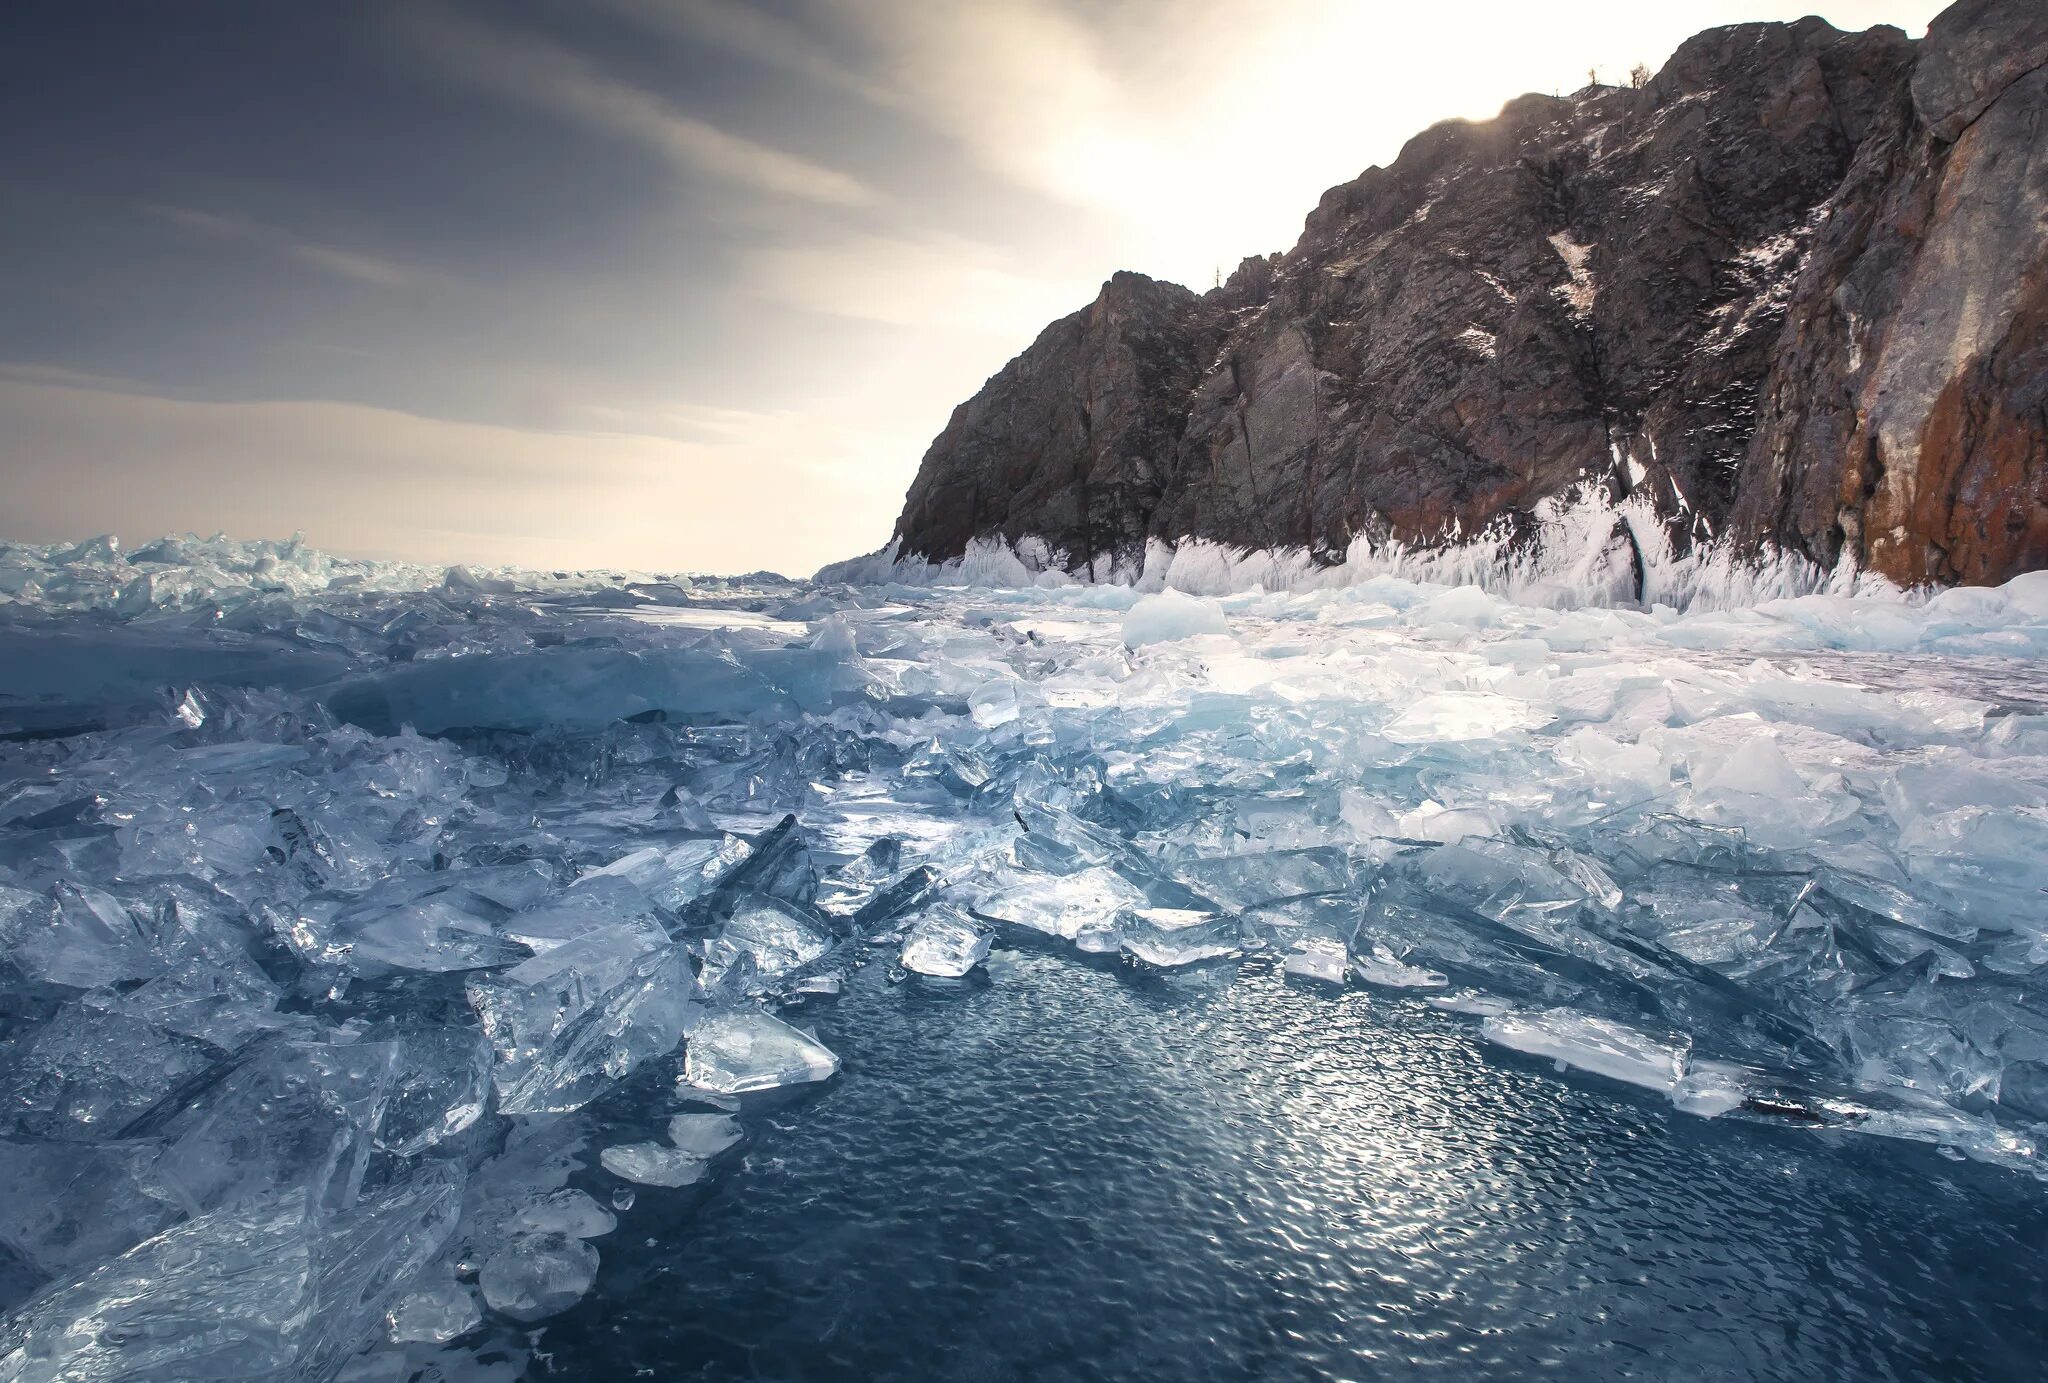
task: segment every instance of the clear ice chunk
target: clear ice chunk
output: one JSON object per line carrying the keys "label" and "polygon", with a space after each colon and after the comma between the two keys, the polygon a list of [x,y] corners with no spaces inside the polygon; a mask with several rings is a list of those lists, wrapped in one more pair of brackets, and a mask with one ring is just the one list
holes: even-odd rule
{"label": "clear ice chunk", "polygon": [[225,1050],[233,1050],[262,1033],[286,1026],[287,1021],[275,1013],[283,992],[245,955],[233,951],[222,957],[187,956],[142,985],[115,995],[103,991],[87,997],[92,1006],[138,1017],[163,1030],[199,1039]]}
{"label": "clear ice chunk", "polygon": [[161,1145],[153,1140],[75,1144],[0,1141],[0,1183],[7,1191],[0,1199],[0,1241],[43,1276],[62,1277],[123,1252],[169,1226],[183,1212],[146,1189],[146,1174]]}
{"label": "clear ice chunk", "polygon": [[174,1227],[32,1301],[0,1334],[0,1377],[12,1383],[77,1383],[81,1380],[133,1380],[137,1383],[183,1383],[187,1380],[272,1380],[290,1377],[309,1339],[316,1302],[315,1224],[303,1196],[215,1211]]}
{"label": "clear ice chunk", "polygon": [[470,981],[467,992],[496,1054],[493,1075],[500,1111],[511,1114],[561,1112],[579,1108],[644,1061],[675,1049],[692,1010],[690,978],[681,954],[656,926],[617,925],[597,928],[506,970]]}
{"label": "clear ice chunk", "polygon": [[392,1297],[436,1253],[452,1229],[459,1198],[454,1178],[435,1170],[331,1220],[316,1216],[303,1194],[246,1203],[196,1216],[41,1294],[0,1330],[0,1377],[15,1383],[66,1383],[94,1379],[182,1383],[186,1380],[268,1380],[329,1377],[376,1333]]}
{"label": "clear ice chunk", "polygon": [[602,1207],[586,1192],[573,1188],[559,1188],[545,1194],[514,1212],[509,1221],[509,1228],[520,1233],[557,1233],[576,1238],[602,1237],[612,1232],[617,1226],[616,1216]]}
{"label": "clear ice chunk", "polygon": [[395,1343],[445,1344],[471,1332],[482,1324],[482,1314],[474,1292],[464,1284],[451,1280],[413,1288],[386,1311],[387,1337]]}
{"label": "clear ice chunk", "polygon": [[71,1141],[90,1141],[115,1137],[190,1081],[213,1069],[219,1062],[218,1050],[130,1015],[83,1005],[67,1005],[42,1027],[18,1034],[0,1046],[0,1121],[17,1135]]}
{"label": "clear ice chunk", "polygon": [[682,1114],[671,1117],[668,1128],[669,1139],[678,1149],[704,1159],[715,1157],[741,1141],[743,1133],[737,1120],[726,1114]]}
{"label": "clear ice chunk", "polygon": [[1432,989],[1446,987],[1448,978],[1442,973],[1407,964],[1382,943],[1375,943],[1369,955],[1361,957],[1354,963],[1354,970],[1359,979],[1368,984],[1392,989]]}
{"label": "clear ice chunk", "polygon": [[1381,735],[1398,744],[1443,744],[1490,740],[1547,724],[1553,717],[1549,711],[1521,699],[1488,692],[1442,691],[1416,698],[1382,729]]}
{"label": "clear ice chunk", "polygon": [[705,943],[700,982],[708,991],[742,971],[769,980],[820,959],[832,949],[834,939],[807,913],[780,899],[763,895],[745,895],[733,903],[731,914],[718,933]]}
{"label": "clear ice chunk", "polygon": [[807,909],[815,903],[820,884],[819,876],[797,818],[792,813],[751,840],[749,852],[716,886],[716,897],[721,906],[749,895],[765,895]]}
{"label": "clear ice chunk", "polygon": [[1107,866],[1097,866],[1069,874],[1024,873],[1013,882],[980,901],[975,909],[982,915],[1063,939],[1074,940],[1089,924],[1109,924],[1122,909],[1143,905],[1145,894]]}
{"label": "clear ice chunk", "polygon": [[314,1258],[317,1272],[310,1336],[299,1358],[300,1377],[326,1378],[385,1332],[387,1312],[397,1297],[441,1251],[454,1230],[462,1207],[462,1175],[458,1165],[430,1162],[350,1208],[321,1222]]}
{"label": "clear ice chunk", "polygon": [[509,940],[538,955],[606,927],[623,927],[645,936],[665,935],[667,929],[654,901],[638,885],[622,875],[599,873],[517,912],[502,923],[502,931]]}
{"label": "clear ice chunk", "polygon": [[1142,961],[1166,969],[1236,953],[1242,941],[1241,930],[1236,917],[1192,909],[1155,907],[1127,909],[1117,914],[1116,933],[1122,951]]}
{"label": "clear ice chunk", "polygon": [[1540,851],[1505,841],[1468,839],[1432,851],[1422,860],[1416,873],[1430,888],[1486,917],[1524,932],[1544,937],[1554,935],[1562,917],[1578,910],[1589,901],[1587,890],[1560,872]]}
{"label": "clear ice chunk", "polygon": [[940,875],[928,865],[920,865],[907,872],[900,878],[878,889],[852,914],[856,929],[867,930],[878,928],[911,911],[923,903],[940,884]]}
{"label": "clear ice chunk", "polygon": [[1516,1011],[1489,1016],[1481,1023],[1482,1036],[1500,1045],[1619,1081],[1668,1094],[1674,1092],[1684,1074],[1689,1044],[1668,1043],[1616,1022],[1565,1009],[1536,1012]]}
{"label": "clear ice chunk", "polygon": [[575,1120],[542,1118],[514,1120],[501,1151],[475,1167],[466,1186],[460,1248],[461,1261],[474,1264],[494,1252],[511,1236],[520,1232],[516,1223],[535,1206],[567,1188],[568,1181],[586,1166],[584,1133]]}
{"label": "clear ice chunk", "polygon": [[53,889],[53,905],[36,915],[21,916],[11,950],[12,961],[28,976],[58,985],[86,989],[149,978],[165,968],[157,919],[98,888],[59,881]]}
{"label": "clear ice chunk", "polygon": [[607,1147],[600,1152],[600,1165],[613,1175],[636,1184],[678,1188],[694,1184],[706,1174],[709,1165],[704,1157],[660,1143],[648,1141]]}
{"label": "clear ice chunk", "polygon": [[1462,990],[1447,994],[1430,996],[1425,1001],[1432,1007],[1444,1011],[1480,1017],[1488,1017],[1511,1012],[1515,1006],[1509,1000],[1475,991]]}
{"label": "clear ice chunk", "polygon": [[524,958],[528,951],[498,925],[517,909],[536,901],[550,885],[546,873],[528,865],[442,871],[384,880],[356,897],[313,899],[301,911],[302,953],[317,963],[342,964],[357,973],[375,975],[392,971],[449,972],[509,964]]}
{"label": "clear ice chunk", "polygon": [[600,878],[615,876],[626,879],[658,905],[678,912],[705,894],[739,859],[725,839],[710,838],[685,841],[669,848],[646,846],[585,875],[579,884],[587,884]]}
{"label": "clear ice chunk", "polygon": [[1341,985],[1346,981],[1350,960],[1347,948],[1340,942],[1325,938],[1310,938],[1299,942],[1283,961],[1282,967],[1285,974]]}
{"label": "clear ice chunk", "polygon": [[839,1069],[839,1059],[819,1042],[791,1026],[765,1014],[743,1011],[707,1015],[690,1028],[685,1056],[684,1078],[692,1085],[717,1093],[731,1095],[829,1079]]}
{"label": "clear ice chunk", "polygon": [[1154,644],[1173,642],[1208,634],[1228,634],[1229,627],[1221,605],[1215,600],[1188,595],[1176,590],[1167,590],[1141,599],[1126,612],[1122,624],[1122,636],[1125,646],[1135,649]]}
{"label": "clear ice chunk", "polygon": [[373,1150],[373,1137],[383,1113],[398,1054],[394,1043],[278,1041],[265,1043],[166,1122],[163,1131],[169,1142],[151,1169],[151,1189],[194,1214],[251,1200],[271,1200],[293,1191],[308,1195],[316,1208],[333,1209],[353,1204]]}
{"label": "clear ice chunk", "polygon": [[580,1300],[593,1286],[600,1260],[597,1251],[578,1238],[559,1233],[516,1234],[482,1263],[477,1282],[487,1305],[494,1311],[524,1324],[559,1314]]}
{"label": "clear ice chunk", "polygon": [[931,977],[957,978],[964,976],[985,960],[991,949],[991,937],[988,932],[959,910],[944,904],[926,911],[910,929],[900,953],[900,962],[904,969]]}
{"label": "clear ice chunk", "polygon": [[1294,850],[1277,850],[1224,856],[1190,862],[1176,870],[1176,877],[1200,894],[1225,908],[1244,910],[1300,898],[1346,892],[1353,884],[1353,863],[1342,850],[1326,847]]}
{"label": "clear ice chunk", "polygon": [[391,1035],[399,1051],[377,1137],[378,1147],[401,1156],[413,1156],[463,1132],[482,1118],[491,1088],[492,1053],[481,1032],[470,1027],[420,1025]]}
{"label": "clear ice chunk", "polygon": [[528,954],[518,942],[500,933],[489,911],[479,908],[470,899],[453,891],[362,914],[343,914],[331,927],[332,944],[350,967],[360,973],[376,973],[377,968],[430,972],[471,970],[511,964]]}
{"label": "clear ice chunk", "polygon": [[1753,1074],[1734,1064],[1707,1060],[1693,1060],[1671,1092],[1672,1103],[1681,1111],[1701,1117],[1712,1118],[1741,1107],[1750,1096]]}

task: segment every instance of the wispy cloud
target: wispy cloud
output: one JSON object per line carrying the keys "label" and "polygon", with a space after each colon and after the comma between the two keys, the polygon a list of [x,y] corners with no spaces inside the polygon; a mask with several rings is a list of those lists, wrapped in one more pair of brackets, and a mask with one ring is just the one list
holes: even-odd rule
{"label": "wispy cloud", "polygon": [[0,381],[54,386],[68,389],[147,393],[150,387],[138,380],[47,363],[23,361],[0,361]]}
{"label": "wispy cloud", "polygon": [[1083,289],[1062,280],[1036,277],[1021,271],[997,248],[961,237],[934,233],[911,235],[842,235],[824,243],[760,247],[746,256],[745,283],[760,296],[799,309],[917,329],[993,333],[1014,344],[1027,339],[1048,321],[1077,307]]}
{"label": "wispy cloud", "polygon": [[649,30],[688,43],[709,44],[762,65],[886,106],[901,102],[902,93],[839,59],[825,42],[798,25],[754,4],[733,0],[601,0],[608,8]]}
{"label": "wispy cloud", "polygon": [[[874,50],[881,83],[900,93],[905,107],[931,127],[954,137],[979,164],[1024,186],[1075,205],[1113,205],[1132,195],[1133,184],[1148,178],[1158,159],[1142,134],[1145,92],[1126,89],[1098,24],[1081,13],[1033,0],[979,0],[973,4],[931,4],[921,0],[827,0],[846,29],[863,31]],[[1165,27],[1145,38],[1163,49],[1184,41],[1176,28]]]}
{"label": "wispy cloud", "polygon": [[448,74],[507,99],[548,110],[598,132],[634,141],[685,173],[702,175],[765,193],[834,206],[864,206],[879,200],[873,190],[849,175],[733,133],[676,108],[662,96],[601,71],[580,54],[540,39],[497,29],[443,10],[407,9],[400,20],[417,44]]}
{"label": "wispy cloud", "polygon": [[290,232],[237,214],[216,212],[175,205],[149,204],[145,209],[192,234],[254,247],[327,274],[362,283],[385,287],[413,286],[423,277],[412,268],[381,257],[299,237]]}
{"label": "wispy cloud", "polygon": [[[895,496],[875,494],[871,468],[885,458],[873,440],[848,435],[844,419],[769,415],[696,441],[628,432],[555,432],[430,418],[390,409],[319,400],[248,403],[181,400],[66,383],[9,380],[0,373],[0,470],[18,484],[8,537],[44,541],[111,529],[131,538],[184,529],[280,536],[303,526],[316,544],[333,550],[429,561],[478,560],[544,567],[597,564],[648,569],[747,570],[769,565],[800,573],[868,546],[886,527]],[[815,458],[828,450],[848,464],[821,468]]]}

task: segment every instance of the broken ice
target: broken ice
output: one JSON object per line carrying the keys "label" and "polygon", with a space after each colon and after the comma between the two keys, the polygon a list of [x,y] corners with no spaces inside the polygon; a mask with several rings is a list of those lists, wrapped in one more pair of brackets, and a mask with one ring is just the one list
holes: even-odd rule
{"label": "broken ice", "polygon": [[675,1188],[691,1185],[702,1179],[708,1170],[706,1159],[695,1154],[651,1141],[618,1145],[604,1149],[600,1156],[600,1163],[605,1170],[622,1179],[639,1184]]}
{"label": "broken ice", "polygon": [[522,1322],[536,1321],[558,1313],[581,1298],[593,1284],[600,1259],[597,1251],[578,1238],[557,1232],[515,1235],[482,1265],[477,1282],[485,1300],[493,1310]]}
{"label": "broken ice", "polygon": [[830,950],[834,941],[812,918],[794,906],[774,897],[748,896],[738,903],[717,935],[706,942],[701,979],[707,990],[721,983],[743,965],[752,976],[771,979],[818,959]]}
{"label": "broken ice", "polygon": [[1122,627],[1123,641],[1132,648],[1187,639],[1201,635],[1226,633],[1228,627],[1222,608],[1216,601],[1187,595],[1175,590],[1167,590],[1138,600],[1124,616]]}
{"label": "broken ice", "polygon": [[[1341,568],[1186,543],[1146,564],[1141,588],[1060,585],[1004,552],[936,571],[891,569],[886,591],[783,582],[413,568],[333,559],[299,544],[180,539],[142,549],[0,545],[0,1174],[0,1244],[24,1295],[0,1350],[0,1378],[330,1376],[362,1348],[361,1375],[564,1309],[594,1287],[599,1243],[630,1253],[650,1186],[709,1185],[739,1162],[738,1095],[830,1079],[841,1065],[826,1045],[765,1011],[857,986],[869,960],[939,975],[971,972],[996,932],[1022,947],[1174,967],[1259,950],[1334,1005],[1347,981],[1425,1001],[1423,1037],[1473,1027],[1498,1046],[1666,1097],[1678,1110],[1922,1142],[2037,1175],[2048,1088],[2042,973],[2048,958],[2048,717],[2038,692],[2048,645],[2048,576],[1928,596],[1780,564],[1743,567],[1646,548],[1655,608],[1614,608],[1587,551],[1356,552]],[[1209,968],[1254,1003],[1268,971]],[[991,572],[1033,588],[974,589]]]}
{"label": "broken ice", "polygon": [[1354,969],[1359,979],[1368,984],[1391,989],[1440,989],[1448,983],[1447,977],[1438,972],[1404,963],[1382,943],[1375,943],[1370,954],[1356,960]]}
{"label": "broken ice", "polygon": [[1176,967],[1235,953],[1242,937],[1235,918],[1197,909],[1157,907],[1127,909],[1116,916],[1116,935],[1125,953],[1155,966]]}
{"label": "broken ice", "polygon": [[1660,1040],[1621,1024],[1564,1009],[1535,1013],[1509,1012],[1486,1017],[1480,1029],[1489,1040],[1525,1053],[1555,1059],[1558,1063],[1667,1094],[1676,1088],[1685,1070],[1687,1051],[1685,1045]]}
{"label": "broken ice", "polygon": [[680,1039],[691,1008],[690,987],[682,957],[657,926],[609,925],[591,928],[582,935],[491,976],[470,982],[469,997],[497,1053],[493,1077],[501,1110],[509,1114],[577,1109],[643,1060],[671,1051]]}
{"label": "broken ice", "polygon": [[393,1343],[422,1343],[445,1344],[478,1327],[482,1322],[481,1310],[471,1289],[453,1280],[418,1288],[399,1299],[387,1312],[387,1331]]}
{"label": "broken ice", "polygon": [[828,1079],[838,1071],[839,1059],[815,1039],[766,1014],[744,1011],[707,1015],[689,1031],[683,1075],[690,1084],[715,1093],[733,1095]]}
{"label": "broken ice", "polygon": [[1345,982],[1350,962],[1348,951],[1343,943],[1327,939],[1311,939],[1297,945],[1282,962],[1284,973],[1341,985]]}
{"label": "broken ice", "polygon": [[671,1117],[668,1127],[669,1139],[678,1149],[701,1158],[709,1159],[737,1144],[743,1135],[738,1121],[727,1115],[715,1114],[685,1114]]}
{"label": "broken ice", "polygon": [[992,940],[986,929],[955,909],[942,906],[925,913],[910,929],[900,954],[900,962],[905,969],[925,976],[955,978],[965,975],[988,957]]}

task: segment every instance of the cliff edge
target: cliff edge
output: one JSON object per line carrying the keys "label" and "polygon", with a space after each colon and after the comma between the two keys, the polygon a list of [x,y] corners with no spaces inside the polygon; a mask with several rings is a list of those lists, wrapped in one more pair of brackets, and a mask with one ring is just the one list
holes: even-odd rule
{"label": "cliff edge", "polygon": [[1900,582],[1993,583],[2048,564],[2048,6],[2037,0],[1964,0],[1939,16],[1919,43],[1888,27],[1846,34],[1817,19],[1712,29],[1687,41],[1645,86],[1515,98],[1491,121],[1446,121],[1413,138],[1393,163],[1326,192],[1289,252],[1250,260],[1208,294],[1119,272],[1090,306],[1053,324],[957,411],[924,457],[894,534],[900,556],[949,560],[976,538],[1043,539],[1073,572],[1105,576],[1136,564],[1147,538],[1300,548],[1334,559],[1358,536],[1429,543],[1526,515],[1537,502],[1588,480],[1647,498],[1679,538],[1778,547],[1831,566],[1844,557]]}

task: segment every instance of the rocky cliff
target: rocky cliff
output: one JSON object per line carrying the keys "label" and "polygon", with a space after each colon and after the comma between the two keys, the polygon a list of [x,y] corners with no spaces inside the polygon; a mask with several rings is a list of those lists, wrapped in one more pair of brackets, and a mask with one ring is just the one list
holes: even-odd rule
{"label": "rocky cliff", "polygon": [[1891,27],[1845,34],[1816,19],[1715,29],[1691,38],[1645,86],[1516,98],[1489,122],[1446,121],[1411,140],[1397,159],[1325,194],[1292,251],[1246,263],[1209,294],[1120,272],[1089,307],[1052,325],[956,413],[925,456],[896,529],[899,552],[943,561],[976,537],[1043,538],[1077,572],[1131,563],[1149,536],[1340,553],[1359,535],[1428,543],[1510,518],[1586,479],[1649,497],[1676,534],[1793,549],[1829,566],[1845,555],[1900,581],[1993,582],[2048,563],[2048,2],[1962,0],[1916,44]]}

